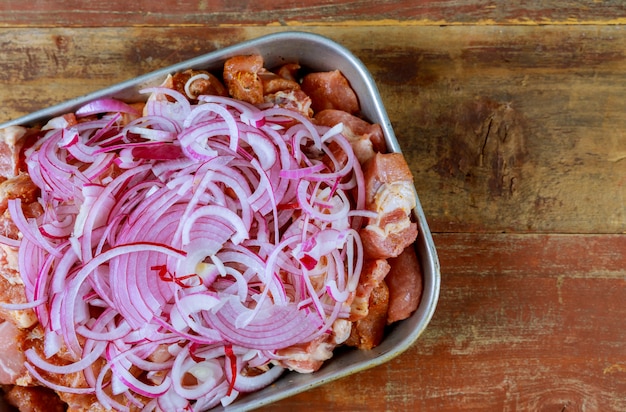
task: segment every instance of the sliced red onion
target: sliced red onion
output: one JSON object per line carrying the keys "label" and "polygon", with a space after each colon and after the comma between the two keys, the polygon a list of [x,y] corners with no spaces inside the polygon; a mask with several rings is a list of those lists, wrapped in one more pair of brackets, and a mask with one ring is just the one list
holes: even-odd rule
{"label": "sliced red onion", "polygon": [[109,342],[121,339],[128,335],[132,329],[128,323],[122,323],[121,325],[107,331],[93,331],[82,325],[76,328],[76,332],[84,337],[92,340]]}
{"label": "sliced red onion", "polygon": [[237,300],[231,298],[220,310],[208,316],[210,323],[221,333],[225,340],[234,344],[261,349],[279,349],[287,347],[301,341],[305,341],[318,330],[318,322],[309,316],[305,311],[295,310],[292,305],[280,306],[267,304],[263,309],[254,315],[254,319],[249,319],[253,314],[252,310],[245,307]]}
{"label": "sliced red onion", "polygon": [[[191,110],[191,105],[185,96],[175,90],[163,87],[154,87],[140,90],[140,93],[150,93],[145,110],[148,115],[154,115],[168,118],[172,120],[181,127],[185,119],[189,114]],[[171,97],[175,102],[169,102],[167,97]]]}
{"label": "sliced red onion", "polygon": [[[204,396],[219,385],[224,379],[224,372],[221,364],[216,360],[212,359],[196,362],[190,355],[188,347],[186,347],[177,355],[172,368],[172,374],[181,378],[172,381],[172,386],[175,392],[180,396],[186,399],[197,399]],[[183,378],[188,374],[193,376],[199,384],[191,386],[183,383]]]}
{"label": "sliced red onion", "polygon": [[102,342],[90,352],[82,357],[79,361],[65,365],[57,365],[47,362],[39,357],[39,356],[34,349],[29,349],[25,351],[25,355],[28,361],[35,366],[50,373],[57,374],[66,374],[81,371],[97,360],[104,351],[106,343]]}
{"label": "sliced red onion", "polygon": [[38,300],[34,300],[23,303],[10,303],[0,302],[0,307],[7,310],[18,310],[33,309],[36,307],[46,303],[48,299],[42,298]]}
{"label": "sliced red onion", "polygon": [[339,289],[335,280],[330,280],[326,285],[328,293],[332,298],[338,302],[345,302],[350,295],[350,291],[348,289],[340,290]]}
{"label": "sliced red onion", "polygon": [[[24,153],[33,182],[42,189],[41,204],[46,213],[36,219],[27,218],[18,199],[9,203],[9,213],[23,236],[20,241],[0,238],[0,242],[16,248],[29,303],[18,307],[33,308],[46,331],[47,356],[56,354],[63,343],[76,362],[60,366],[32,351],[28,353],[29,369],[63,374],[83,370],[89,387],[75,393],[94,393],[105,408],[197,408],[231,404],[239,393],[260,389],[277,379],[283,369],[269,364],[278,350],[305,343],[330,331],[335,320],[346,314],[346,306],[357,285],[364,253],[356,229],[365,216],[363,174],[347,140],[341,135],[342,125],[330,128],[316,126],[306,116],[281,108],[260,109],[247,103],[218,96],[198,96],[198,104],[191,104],[181,93],[161,86],[144,90],[150,94],[142,117],[114,101],[101,100],[81,109],[79,116],[107,114],[94,120],[84,118],[77,124],[53,123],[42,139]],[[257,368],[266,372],[247,377],[245,368]],[[195,376],[196,384],[185,383],[184,377]],[[68,391],[42,378],[46,385]],[[346,154],[335,156],[337,148]]]}
{"label": "sliced red onion", "polygon": [[36,223],[35,219],[28,219],[25,217],[21,208],[21,199],[19,198],[8,200],[8,210],[14,223],[20,231],[27,239],[54,256],[60,256],[60,252],[56,249],[54,244],[50,241],[44,238]]}
{"label": "sliced red onion", "polygon": [[147,384],[140,380],[123,367],[115,363],[111,363],[111,369],[113,372],[127,388],[140,395],[151,398],[158,397],[166,393],[171,385],[171,379],[168,375],[160,385],[153,385]]}
{"label": "sliced red onion", "polygon": [[80,388],[62,385],[55,383],[48,379],[38,372],[36,368],[29,363],[23,364],[30,374],[42,384],[51,389],[56,391],[74,394],[84,395],[91,394],[95,392],[93,388]]}
{"label": "sliced red onion", "polygon": [[191,91],[190,88],[193,83],[194,82],[199,79],[202,79],[209,80],[209,76],[207,74],[203,73],[197,73],[199,74],[192,75],[187,81],[184,86],[185,94],[191,99],[195,99],[199,96],[194,95]]}
{"label": "sliced red onion", "polygon": [[79,108],[75,113],[77,117],[87,116],[90,115],[114,112],[123,113],[128,113],[136,115],[140,114],[135,108],[119,100],[111,98],[102,98],[91,102]]}
{"label": "sliced red onion", "polygon": [[163,411],[184,411],[192,409],[190,403],[188,399],[180,395],[175,391],[174,387],[170,387],[170,389],[163,395],[158,398],[158,401],[154,401],[154,409],[149,409],[143,408],[144,411],[148,410]]}
{"label": "sliced red onion", "polygon": [[0,234],[0,244],[8,246],[12,248],[19,248],[21,245],[21,240],[11,238],[7,236],[3,235]]}
{"label": "sliced red onion", "polygon": [[320,162],[318,162],[313,165],[306,167],[295,169],[281,170],[280,176],[287,179],[300,179],[305,178],[316,172],[323,170],[326,166]]}
{"label": "sliced red onion", "polygon": [[234,387],[238,391],[244,393],[257,391],[269,385],[275,381],[285,372],[284,368],[277,366],[273,366],[267,371],[255,376],[246,376],[239,373],[236,378]]}

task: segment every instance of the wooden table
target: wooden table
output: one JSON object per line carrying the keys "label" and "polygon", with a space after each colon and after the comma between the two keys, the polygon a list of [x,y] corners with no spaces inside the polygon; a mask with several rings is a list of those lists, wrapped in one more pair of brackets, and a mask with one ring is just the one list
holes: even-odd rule
{"label": "wooden table", "polygon": [[352,410],[497,411],[626,411],[626,84],[626,8],[622,0],[548,0],[539,2],[459,0],[385,0],[374,2],[293,0],[289,2],[257,1],[176,0],[144,1],[109,0],[101,2],[4,0],[0,5],[0,122],[43,107],[242,40],[277,31],[302,30],[323,34],[349,47],[371,69],[414,175],[416,186],[437,246],[442,268],[440,303],[429,327],[414,346],[390,363],[277,403],[265,410]]}

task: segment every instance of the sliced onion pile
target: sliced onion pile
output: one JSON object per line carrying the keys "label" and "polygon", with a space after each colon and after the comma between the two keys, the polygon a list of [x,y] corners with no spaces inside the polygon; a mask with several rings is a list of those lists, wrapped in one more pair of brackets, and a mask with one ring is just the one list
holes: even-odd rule
{"label": "sliced onion pile", "polygon": [[[365,212],[362,170],[339,126],[331,128],[316,126],[309,119],[284,108],[263,109],[228,98],[202,95],[194,106],[181,93],[165,88],[151,88],[143,116],[124,124],[123,115],[136,109],[111,99],[92,103],[77,111],[78,124],[49,129],[25,154],[29,175],[42,190],[43,215],[36,219],[24,217],[19,199],[10,200],[9,211],[22,236],[19,248],[19,266],[29,299],[45,332],[44,357],[32,349],[26,352],[29,372],[51,388],[69,393],[94,394],[105,409],[202,410],[234,401],[238,393],[260,389],[274,381],[284,369],[274,364],[278,350],[311,341],[329,332],[336,319],[347,318],[362,266],[362,247],[356,231]],[[87,383],[79,388],[65,386],[47,375],[82,373]],[[46,358],[54,355],[73,360],[62,367]]]}

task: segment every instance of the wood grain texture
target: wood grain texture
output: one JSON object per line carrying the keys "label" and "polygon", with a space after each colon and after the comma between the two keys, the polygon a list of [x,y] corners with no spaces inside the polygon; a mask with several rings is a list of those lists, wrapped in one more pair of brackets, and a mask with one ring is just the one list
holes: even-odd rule
{"label": "wood grain texture", "polygon": [[0,60],[0,83],[3,87],[0,97],[0,121],[19,116],[111,85],[149,72],[246,39],[246,33],[240,29],[218,29],[210,30],[198,28],[173,29],[117,28],[84,29],[52,28],[36,28],[27,30],[11,29],[0,31],[0,44],[2,56]]}
{"label": "wood grain texture", "polygon": [[428,328],[412,348],[387,364],[280,402],[264,409],[276,411],[305,410],[309,404],[317,411],[331,406],[334,411],[396,411],[400,410],[455,411],[621,411],[626,409],[626,357],[624,352],[626,308],[626,240],[624,236],[587,235],[437,234],[435,238],[442,266],[442,291],[436,313]]}
{"label": "wood grain texture", "polygon": [[0,26],[40,26],[89,27],[137,25],[141,26],[202,25],[220,26],[229,25],[293,25],[315,24],[340,25],[361,23],[390,25],[401,24],[439,25],[444,24],[513,24],[518,25],[623,23],[626,16],[626,7],[621,0],[590,1],[582,0],[556,0],[525,2],[514,0],[495,1],[473,0],[392,0],[372,1],[326,0],[275,1],[265,0],[247,1],[205,0],[137,1],[111,0],[104,2],[86,2],[78,0],[42,0],[35,2],[15,0],[5,0],[0,5]]}
{"label": "wood grain texture", "polygon": [[351,49],[372,72],[412,172],[441,259],[442,279],[440,301],[431,324],[413,347],[385,365],[287,399],[262,410],[401,411],[626,411],[626,185],[626,33],[622,25],[626,8],[621,0],[593,1],[550,0],[542,2],[455,0],[336,1],[248,2],[164,0],[160,2],[140,2],[6,1],[0,4],[0,122],[218,48],[272,32],[297,29],[324,34]]}

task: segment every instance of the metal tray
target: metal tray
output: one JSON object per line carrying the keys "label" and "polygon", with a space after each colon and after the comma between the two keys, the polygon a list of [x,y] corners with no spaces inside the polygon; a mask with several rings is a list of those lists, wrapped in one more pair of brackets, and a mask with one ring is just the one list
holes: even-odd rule
{"label": "metal tray", "polygon": [[[0,125],[0,129],[10,125],[31,125],[43,122],[50,118],[72,111],[92,100],[103,97],[113,97],[129,101],[136,101],[140,99],[138,91],[143,88],[160,84],[168,74],[187,69],[221,70],[224,62],[227,58],[237,55],[257,53],[263,55],[266,67],[271,68],[289,62],[295,62],[314,71],[340,70],[347,78],[358,96],[363,114],[370,122],[379,123],[382,127],[389,150],[397,152],[401,151],[372,76],[360,60],[344,47],[323,36],[304,32],[282,32],[254,39],[191,59],[78,98],[38,111]],[[418,238],[415,246],[423,272],[423,294],[419,307],[411,317],[394,325],[379,346],[369,351],[351,349],[341,350],[318,371],[312,374],[287,373],[272,385],[260,391],[243,396],[223,410],[230,411],[245,411],[257,408],[332,381],[384,363],[399,355],[411,346],[425,329],[433,314],[438,300],[440,284],[440,268],[435,246],[418,197],[414,214],[419,230]]]}

